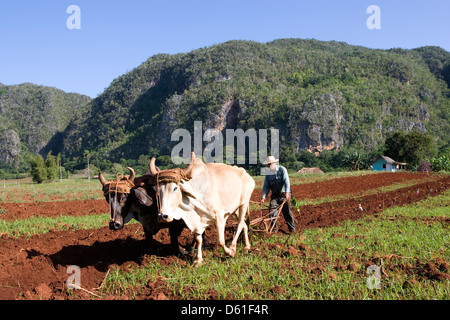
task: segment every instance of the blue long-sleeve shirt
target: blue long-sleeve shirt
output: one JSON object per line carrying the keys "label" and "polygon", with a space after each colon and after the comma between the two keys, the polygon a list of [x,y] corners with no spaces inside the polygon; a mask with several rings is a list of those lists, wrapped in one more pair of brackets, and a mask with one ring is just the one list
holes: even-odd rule
{"label": "blue long-sleeve shirt", "polygon": [[286,193],[290,192],[290,182],[288,174],[286,168],[282,166],[277,166],[275,174],[267,175],[265,177],[262,194],[262,199],[265,199],[270,191],[272,191],[272,195],[277,196],[283,194],[281,193]]}

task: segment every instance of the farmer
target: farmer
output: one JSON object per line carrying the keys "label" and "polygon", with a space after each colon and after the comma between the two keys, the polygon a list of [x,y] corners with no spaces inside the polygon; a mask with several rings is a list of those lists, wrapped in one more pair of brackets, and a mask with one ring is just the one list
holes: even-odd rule
{"label": "farmer", "polygon": [[262,198],[260,202],[261,206],[263,204],[270,190],[271,191],[270,210],[271,214],[270,217],[274,219],[271,224],[271,229],[277,229],[276,218],[279,214],[279,210],[275,210],[286,200],[282,208],[282,212],[288,227],[290,233],[295,232],[295,224],[292,212],[290,185],[289,177],[285,167],[277,165],[280,159],[277,159],[273,156],[269,156],[267,160],[264,164],[269,166],[271,174],[266,175],[265,178],[262,193]]}

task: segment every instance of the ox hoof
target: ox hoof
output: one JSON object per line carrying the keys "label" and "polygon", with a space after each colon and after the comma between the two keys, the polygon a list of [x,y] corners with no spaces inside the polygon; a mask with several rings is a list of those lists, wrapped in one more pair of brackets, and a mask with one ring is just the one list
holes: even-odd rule
{"label": "ox hoof", "polygon": [[229,255],[234,258],[236,255],[236,251],[237,253],[236,248],[230,248]]}
{"label": "ox hoof", "polygon": [[188,255],[188,251],[187,251],[183,248],[179,247],[181,248],[178,248],[178,257],[182,257],[181,258],[186,256]]}
{"label": "ox hoof", "polygon": [[198,260],[194,261],[194,267],[198,268],[199,267],[202,265],[203,261],[204,260]]}

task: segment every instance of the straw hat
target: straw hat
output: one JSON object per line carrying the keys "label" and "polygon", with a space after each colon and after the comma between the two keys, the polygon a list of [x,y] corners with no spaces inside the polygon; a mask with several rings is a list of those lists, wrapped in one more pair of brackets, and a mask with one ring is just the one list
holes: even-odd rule
{"label": "straw hat", "polygon": [[268,157],[267,161],[263,164],[267,165],[275,162],[279,162],[279,159],[275,159],[275,157],[273,156],[268,156]]}

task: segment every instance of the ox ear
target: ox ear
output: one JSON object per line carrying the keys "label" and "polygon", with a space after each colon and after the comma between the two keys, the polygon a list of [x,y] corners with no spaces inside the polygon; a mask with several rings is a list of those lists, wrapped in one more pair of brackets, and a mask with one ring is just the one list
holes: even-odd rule
{"label": "ox ear", "polygon": [[194,199],[197,199],[197,196],[195,195],[195,191],[193,191],[189,184],[183,183],[183,181],[180,182],[179,186],[182,192],[186,194],[188,196]]}
{"label": "ox ear", "polygon": [[153,204],[153,200],[143,188],[135,188],[134,190],[136,198],[138,199],[139,203],[146,206],[150,206]]}

